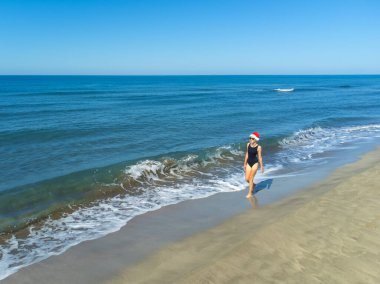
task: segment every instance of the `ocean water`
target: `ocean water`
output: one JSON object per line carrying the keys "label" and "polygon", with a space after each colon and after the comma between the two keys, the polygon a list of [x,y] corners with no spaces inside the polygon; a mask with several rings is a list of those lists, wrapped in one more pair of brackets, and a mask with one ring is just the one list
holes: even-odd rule
{"label": "ocean water", "polygon": [[350,154],[352,150],[368,143],[378,143],[380,136],[380,76],[0,76],[0,273],[1,279],[23,267],[52,255],[61,253],[70,247],[85,240],[97,238],[117,230],[134,216],[185,200],[205,197],[220,192],[247,190],[242,169],[245,149],[249,134],[254,131],[260,132],[266,173],[257,177],[258,181],[270,178],[293,176],[325,164],[337,152]]}

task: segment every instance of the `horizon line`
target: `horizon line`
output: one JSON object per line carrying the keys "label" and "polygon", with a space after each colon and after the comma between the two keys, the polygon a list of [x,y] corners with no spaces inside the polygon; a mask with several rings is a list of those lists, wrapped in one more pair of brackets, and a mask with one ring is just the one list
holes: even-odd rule
{"label": "horizon line", "polygon": [[379,76],[380,73],[348,73],[346,74],[0,74],[0,76],[137,76],[149,76],[154,77],[154,76],[158,77],[163,76]]}

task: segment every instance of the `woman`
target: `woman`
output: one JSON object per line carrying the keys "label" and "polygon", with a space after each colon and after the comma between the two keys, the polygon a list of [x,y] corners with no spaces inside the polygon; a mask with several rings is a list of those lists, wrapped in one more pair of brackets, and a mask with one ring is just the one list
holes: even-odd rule
{"label": "woman", "polygon": [[254,132],[248,137],[250,137],[250,141],[251,142],[247,143],[247,147],[244,164],[245,178],[246,180],[249,184],[249,192],[247,196],[245,197],[249,198],[252,197],[255,185],[253,182],[253,180],[256,174],[259,164],[261,169],[262,173],[264,173],[264,167],[262,161],[262,148],[257,143],[259,140],[260,136],[258,132]]}

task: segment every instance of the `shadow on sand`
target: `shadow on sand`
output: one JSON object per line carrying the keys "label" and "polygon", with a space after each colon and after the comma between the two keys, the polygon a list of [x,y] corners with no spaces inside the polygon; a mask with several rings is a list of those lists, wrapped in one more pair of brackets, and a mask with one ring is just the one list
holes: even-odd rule
{"label": "shadow on sand", "polygon": [[258,207],[258,203],[257,199],[255,195],[256,193],[262,190],[267,189],[269,190],[270,189],[273,182],[273,179],[269,179],[265,180],[256,184],[254,193],[252,194],[255,194],[250,197],[248,199],[251,204],[252,208],[255,209]]}
{"label": "shadow on sand", "polygon": [[256,185],[254,193],[255,194],[262,190],[266,189],[270,189],[271,185],[272,185],[273,179],[269,179],[262,181],[257,184]]}

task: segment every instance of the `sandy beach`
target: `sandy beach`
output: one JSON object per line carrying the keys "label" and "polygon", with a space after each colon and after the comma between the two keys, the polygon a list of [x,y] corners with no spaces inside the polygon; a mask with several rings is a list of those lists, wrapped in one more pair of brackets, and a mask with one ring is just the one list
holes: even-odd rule
{"label": "sandy beach", "polygon": [[366,155],[358,162],[344,166],[333,173],[329,178],[307,190],[278,203],[262,208],[251,210],[207,231],[168,246],[137,264],[127,268],[104,283],[379,283],[380,279],[380,149]]}

